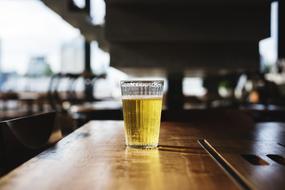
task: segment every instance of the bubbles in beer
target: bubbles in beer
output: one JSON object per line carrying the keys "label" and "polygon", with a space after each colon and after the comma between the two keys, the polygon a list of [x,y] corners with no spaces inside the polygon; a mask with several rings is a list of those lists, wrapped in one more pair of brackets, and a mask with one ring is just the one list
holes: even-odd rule
{"label": "bubbles in beer", "polygon": [[130,146],[154,147],[158,144],[160,124],[162,104],[162,96],[124,96],[123,99],[123,108],[124,120],[126,137],[126,144]]}

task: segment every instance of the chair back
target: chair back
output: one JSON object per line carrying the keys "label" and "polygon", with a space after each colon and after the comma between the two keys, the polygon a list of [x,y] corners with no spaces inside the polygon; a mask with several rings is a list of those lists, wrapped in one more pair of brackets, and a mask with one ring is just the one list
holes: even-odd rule
{"label": "chair back", "polygon": [[56,119],[56,112],[50,112],[48,113],[43,113],[25,117],[18,118],[1,122],[0,125],[0,154],[1,152],[0,161],[0,171],[2,167],[2,174],[7,172],[35,156],[60,139],[62,137],[57,137],[56,141],[53,137],[53,142],[50,141],[53,132],[57,130]]}

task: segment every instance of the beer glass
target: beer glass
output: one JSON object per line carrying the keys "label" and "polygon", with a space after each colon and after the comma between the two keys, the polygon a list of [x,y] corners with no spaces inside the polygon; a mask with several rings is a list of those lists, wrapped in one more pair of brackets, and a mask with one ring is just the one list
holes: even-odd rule
{"label": "beer glass", "polygon": [[164,81],[162,80],[125,80],[121,82],[121,88],[123,109],[125,136],[126,146],[134,148],[152,148],[157,147],[159,138],[160,124],[162,105],[162,101]]}

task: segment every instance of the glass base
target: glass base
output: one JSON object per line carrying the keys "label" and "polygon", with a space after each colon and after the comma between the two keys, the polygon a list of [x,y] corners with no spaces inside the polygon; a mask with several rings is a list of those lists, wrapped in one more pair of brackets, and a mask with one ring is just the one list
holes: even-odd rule
{"label": "glass base", "polygon": [[143,149],[152,149],[157,148],[158,145],[157,144],[155,145],[127,145],[128,148]]}

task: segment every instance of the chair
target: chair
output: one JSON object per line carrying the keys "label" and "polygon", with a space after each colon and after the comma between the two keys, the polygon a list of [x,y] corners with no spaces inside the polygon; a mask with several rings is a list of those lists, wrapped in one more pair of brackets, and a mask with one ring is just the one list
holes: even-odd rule
{"label": "chair", "polygon": [[[4,164],[4,159],[5,161],[4,154],[4,145],[2,136],[2,132],[0,129],[0,177],[4,172],[5,171]],[[0,128],[2,128],[2,123],[0,123]]]}
{"label": "chair", "polygon": [[56,112],[48,112],[20,118],[4,121],[0,123],[0,175],[4,174],[15,168],[26,161],[35,156],[56,142],[61,139],[61,134],[56,123]]}

